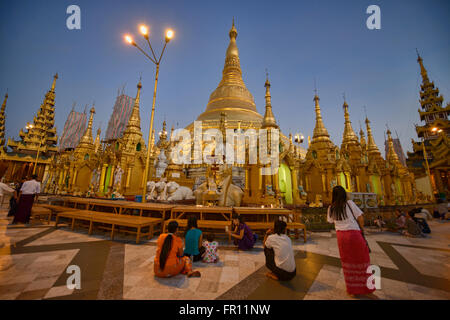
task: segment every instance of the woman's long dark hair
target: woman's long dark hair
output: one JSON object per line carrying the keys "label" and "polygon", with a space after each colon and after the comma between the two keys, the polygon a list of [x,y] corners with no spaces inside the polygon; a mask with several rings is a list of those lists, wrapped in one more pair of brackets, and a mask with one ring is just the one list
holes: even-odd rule
{"label": "woman's long dark hair", "polygon": [[335,220],[343,220],[347,218],[346,210],[345,210],[347,203],[347,195],[345,189],[341,186],[336,186],[333,188],[332,195],[332,203],[330,207],[330,216]]}
{"label": "woman's long dark hair", "polygon": [[187,223],[187,227],[184,234],[184,237],[186,237],[187,233],[190,229],[194,228],[198,229],[197,221],[197,217],[195,216],[190,216],[188,219]]}
{"label": "woman's long dark hair", "polygon": [[178,227],[178,223],[175,221],[171,221],[168,225],[168,232],[171,233],[167,235],[162,246],[162,247],[159,260],[160,265],[160,269],[163,270],[165,266],[168,256],[172,247],[173,237],[172,233],[176,232],[176,231]]}

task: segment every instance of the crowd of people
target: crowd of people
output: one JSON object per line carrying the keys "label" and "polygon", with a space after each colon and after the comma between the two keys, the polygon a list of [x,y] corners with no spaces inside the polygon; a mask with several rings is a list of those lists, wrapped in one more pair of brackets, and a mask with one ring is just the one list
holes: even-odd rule
{"label": "crowd of people", "polygon": [[[332,202],[327,211],[327,222],[334,224],[341,263],[346,284],[347,293],[351,296],[366,296],[370,298],[377,298],[374,294],[375,288],[370,288],[367,284],[370,275],[367,271],[370,264],[370,247],[365,237],[363,211],[351,200],[347,199],[347,194],[344,188],[340,186],[334,186],[332,193]],[[197,218],[191,215],[187,222],[187,226],[183,234],[179,234],[179,224],[175,221],[168,222],[168,233],[162,233],[157,240],[157,248],[154,260],[154,273],[156,277],[166,278],[181,274],[191,277],[201,277],[201,273],[193,268],[193,262],[218,263],[220,259],[218,252],[219,246],[213,233],[208,233],[204,236],[202,231],[198,227]],[[280,281],[288,281],[293,279],[297,272],[292,242],[287,233],[287,223],[282,220],[276,220],[272,229],[266,231],[263,241],[265,264],[269,271],[266,276],[272,279]],[[374,222],[381,228],[385,228],[389,231],[412,237],[424,237],[431,232],[428,222],[434,218],[444,220],[450,219],[448,203],[440,199],[431,214],[427,209],[420,207],[414,208],[406,212],[399,207],[395,209],[394,216],[388,220],[379,215]],[[14,217],[12,224],[28,224],[30,219],[32,207],[40,192],[40,183],[36,180],[38,176],[34,175],[29,179],[21,181],[12,188],[0,181],[0,196],[3,200],[4,193],[12,193],[8,215]],[[246,223],[243,216],[233,213],[231,226],[225,228],[238,250],[247,251],[253,249],[258,237]]]}
{"label": "crowd of people", "polygon": [[[198,228],[197,219],[194,215],[188,218],[186,230],[183,234],[184,241],[178,233],[179,225],[175,220],[168,223],[168,232],[160,235],[157,241],[157,249],[154,262],[154,272],[157,277],[165,278],[174,276],[180,274],[184,274],[190,277],[201,277],[201,272],[193,270],[192,266],[193,262],[215,263],[219,262],[218,245],[213,233],[208,233],[204,238],[202,231]],[[266,260],[266,265],[270,271],[266,275],[273,279],[285,281],[290,280],[296,275],[296,268],[291,240],[286,234],[286,222],[279,220],[274,223],[274,228],[267,230],[263,241]],[[231,228],[226,227],[225,231],[233,238],[238,250],[247,251],[253,249],[258,237],[245,222],[243,217],[239,215],[233,214]]]}

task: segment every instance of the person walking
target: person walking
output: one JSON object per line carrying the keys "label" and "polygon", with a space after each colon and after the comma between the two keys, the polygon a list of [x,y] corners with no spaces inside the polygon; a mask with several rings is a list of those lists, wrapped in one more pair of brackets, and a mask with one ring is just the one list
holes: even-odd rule
{"label": "person walking", "polygon": [[347,200],[347,195],[345,189],[341,186],[334,186],[332,193],[332,204],[328,207],[327,220],[330,223],[334,223],[335,227],[342,268],[343,269],[347,292],[349,296],[353,297],[361,295],[365,295],[369,298],[376,299],[378,298],[372,293],[376,290],[368,287],[367,281],[371,273],[366,273],[370,263],[369,248],[364,236],[364,224],[363,213],[352,200]]}
{"label": "person walking", "polygon": [[38,196],[40,192],[40,183],[36,180],[38,175],[33,174],[30,180],[24,182],[20,190],[18,198],[18,204],[17,211],[14,216],[13,224],[21,223],[28,224],[31,216],[31,212],[34,201],[37,200]]}

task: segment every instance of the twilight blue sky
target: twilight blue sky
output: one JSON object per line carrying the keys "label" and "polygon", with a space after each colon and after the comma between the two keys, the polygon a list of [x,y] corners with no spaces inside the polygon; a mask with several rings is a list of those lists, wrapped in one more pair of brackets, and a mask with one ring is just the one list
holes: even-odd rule
{"label": "twilight blue sky", "polygon": [[[444,0],[398,1],[324,1],[231,1],[137,1],[91,1],[69,0],[47,1],[1,0],[0,5],[0,99],[8,88],[9,96],[6,112],[6,137],[17,137],[20,128],[32,119],[51,84],[53,73],[59,73],[56,89],[56,123],[59,135],[74,101],[78,112],[95,100],[94,130],[101,124],[104,134],[118,89],[126,84],[125,93],[135,97],[137,81],[142,74],[141,127],[147,141],[155,68],[136,49],[125,44],[122,37],[127,32],[137,34],[138,23],[146,23],[151,27],[151,42],[159,52],[162,47],[164,30],[169,27],[175,29],[175,39],[169,44],[161,66],[156,106],[155,123],[157,131],[165,117],[169,125],[186,126],[204,111],[210,94],[220,81],[232,18],[235,17],[243,78],[254,98],[259,112],[264,114],[265,68],[269,69],[274,114],[284,133],[301,132],[306,136],[311,135],[314,127],[314,77],[317,81],[324,122],[335,144],[340,145],[344,126],[342,93],[346,93],[353,129],[359,133],[359,122],[364,120],[364,104],[372,124],[376,143],[384,155],[384,133],[387,124],[398,133],[405,151],[411,149],[410,138],[416,138],[414,124],[419,122],[418,107],[420,76],[415,49],[419,49],[430,76],[446,99],[450,96],[450,19],[450,2]],[[75,3],[81,7],[81,30],[67,30],[66,25],[66,7]],[[373,3],[381,7],[381,30],[367,30],[365,9]],[[144,45],[144,39],[137,37],[138,42]]]}

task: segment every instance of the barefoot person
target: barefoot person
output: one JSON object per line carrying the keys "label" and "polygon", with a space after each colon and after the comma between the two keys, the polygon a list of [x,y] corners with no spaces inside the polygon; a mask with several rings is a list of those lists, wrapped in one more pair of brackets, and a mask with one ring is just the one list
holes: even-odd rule
{"label": "barefoot person", "polygon": [[18,204],[17,211],[14,216],[13,224],[21,223],[28,224],[31,216],[31,212],[34,201],[36,201],[40,192],[40,183],[36,180],[38,175],[33,174],[30,180],[24,182],[20,190],[18,198]]}
{"label": "barefoot person", "polygon": [[265,275],[275,280],[286,281],[293,279],[296,275],[296,268],[291,239],[286,234],[287,223],[279,220],[275,221],[273,230],[269,229],[266,233],[263,241],[264,247],[264,252],[266,260],[266,267],[271,271]]}
{"label": "barefoot person", "polygon": [[256,241],[256,237],[253,233],[249,226],[244,222],[244,218],[241,216],[234,213],[232,217],[233,223],[232,231],[228,231],[231,237],[235,238],[234,242],[238,247],[239,250],[249,250],[253,248]]}
{"label": "barefoot person", "polygon": [[155,276],[163,278],[171,277],[180,274],[185,274],[189,277],[200,277],[201,275],[199,271],[192,271],[192,264],[190,258],[186,256],[183,257],[183,242],[181,238],[176,235],[178,228],[178,224],[175,220],[168,223],[168,232],[160,235],[157,241],[157,248],[154,263],[154,270]]}
{"label": "barefoot person", "polygon": [[367,285],[367,280],[370,275],[366,270],[370,265],[369,249],[363,235],[364,226],[363,213],[352,200],[347,200],[347,195],[345,189],[341,186],[337,186],[333,188],[332,197],[332,204],[328,207],[327,220],[330,223],[334,223],[335,227],[340,256],[346,284],[347,292],[350,296],[363,295],[370,297],[376,297],[371,294],[376,289],[369,289]]}
{"label": "barefoot person", "polygon": [[194,216],[189,216],[186,231],[184,235],[185,239],[185,243],[184,256],[193,257],[193,262],[200,261],[204,252],[204,249],[202,245],[203,240],[202,231],[198,227],[197,222],[197,218]]}

